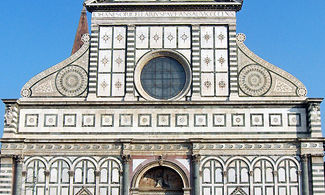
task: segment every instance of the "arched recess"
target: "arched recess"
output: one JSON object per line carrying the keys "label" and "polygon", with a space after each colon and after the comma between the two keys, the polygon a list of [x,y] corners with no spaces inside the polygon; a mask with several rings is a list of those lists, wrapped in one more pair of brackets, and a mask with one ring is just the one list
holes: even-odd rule
{"label": "arched recess", "polygon": [[[140,195],[144,193],[141,193],[141,181],[148,172],[149,174],[154,171],[160,169],[162,169],[170,171],[170,173],[174,173],[176,178],[177,176],[180,178],[182,187],[182,194],[186,195],[190,195],[190,186],[189,179],[186,175],[184,171],[176,164],[172,162],[166,161],[155,161],[148,164],[138,171],[134,176],[131,183],[131,187],[130,192],[131,190],[131,195]],[[155,194],[157,194],[161,195],[166,194],[170,195],[173,193],[169,193],[167,189],[156,190]],[[162,184],[160,180],[160,178],[158,178],[156,185],[160,185]]]}

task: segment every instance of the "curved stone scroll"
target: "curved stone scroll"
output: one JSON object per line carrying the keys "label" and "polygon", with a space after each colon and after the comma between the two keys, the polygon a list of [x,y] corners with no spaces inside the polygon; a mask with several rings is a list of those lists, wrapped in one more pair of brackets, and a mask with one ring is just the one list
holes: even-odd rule
{"label": "curved stone scroll", "polygon": [[45,97],[82,97],[86,95],[86,90],[88,83],[88,72],[89,50],[89,42],[90,38],[89,34],[85,34],[82,38],[83,46],[75,53],[65,60],[54,66],[42,72],[35,76],[24,85],[21,91],[22,98]]}
{"label": "curved stone scroll", "polygon": [[307,95],[307,91],[305,85],[296,78],[287,72],[273,65],[259,57],[247,48],[247,47],[244,43],[246,36],[243,33],[237,34],[238,58],[238,82],[240,91],[239,94],[241,96],[258,97],[298,97],[303,98]]}

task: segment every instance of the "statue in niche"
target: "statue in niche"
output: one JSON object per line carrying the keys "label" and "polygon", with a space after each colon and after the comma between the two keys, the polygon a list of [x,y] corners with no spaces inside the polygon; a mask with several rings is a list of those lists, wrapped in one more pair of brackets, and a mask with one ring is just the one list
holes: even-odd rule
{"label": "statue in niche", "polygon": [[5,124],[6,126],[10,126],[13,122],[13,117],[14,119],[13,112],[13,107],[9,107],[6,109],[5,118]]}

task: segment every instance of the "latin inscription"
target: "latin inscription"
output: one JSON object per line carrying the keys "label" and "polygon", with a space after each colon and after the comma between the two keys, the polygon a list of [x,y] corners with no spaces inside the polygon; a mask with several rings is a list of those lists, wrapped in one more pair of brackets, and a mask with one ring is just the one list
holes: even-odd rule
{"label": "latin inscription", "polygon": [[204,11],[206,12],[198,11],[176,11],[174,12],[95,12],[93,13],[93,17],[116,17],[120,18],[127,17],[235,17],[236,13],[233,11]]}

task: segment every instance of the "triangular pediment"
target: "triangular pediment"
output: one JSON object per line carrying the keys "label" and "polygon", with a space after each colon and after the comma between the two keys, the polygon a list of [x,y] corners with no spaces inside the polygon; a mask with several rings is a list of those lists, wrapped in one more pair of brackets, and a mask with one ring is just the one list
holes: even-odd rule
{"label": "triangular pediment", "polygon": [[244,191],[244,190],[239,187],[238,187],[230,194],[233,195],[247,195]]}
{"label": "triangular pediment", "polygon": [[74,195],[92,195],[92,193],[87,189],[83,187],[79,192]]}

